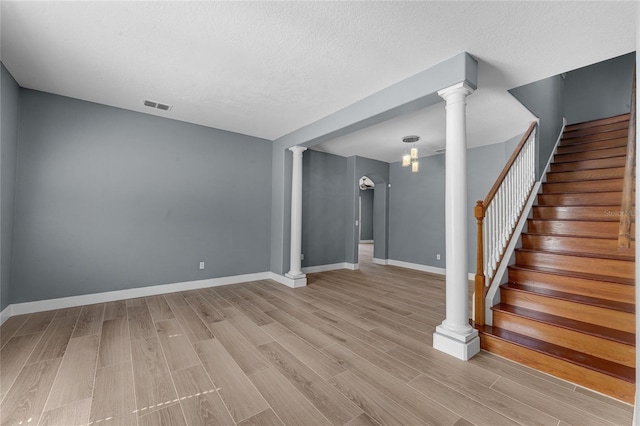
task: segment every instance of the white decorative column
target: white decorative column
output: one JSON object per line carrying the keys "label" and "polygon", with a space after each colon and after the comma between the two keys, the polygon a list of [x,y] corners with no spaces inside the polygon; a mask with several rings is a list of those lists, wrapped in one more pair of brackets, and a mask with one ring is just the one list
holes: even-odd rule
{"label": "white decorative column", "polygon": [[468,360],[480,351],[478,332],[469,325],[469,304],[467,218],[472,212],[468,209],[467,202],[466,117],[466,97],[474,90],[464,83],[460,83],[437,92],[446,102],[446,160],[445,193],[446,271],[446,319],[437,327],[433,337],[434,348],[463,360]]}
{"label": "white decorative column", "polygon": [[292,281],[290,286],[294,287],[306,286],[306,276],[301,270],[302,214],[302,164],[303,152],[308,148],[295,146],[288,149],[293,152],[292,179],[291,214],[290,266],[290,271],[284,275]]}

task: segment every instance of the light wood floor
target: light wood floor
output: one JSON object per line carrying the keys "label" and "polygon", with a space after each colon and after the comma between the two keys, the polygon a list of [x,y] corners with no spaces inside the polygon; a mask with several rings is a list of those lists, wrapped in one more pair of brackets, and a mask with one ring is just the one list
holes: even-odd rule
{"label": "light wood floor", "polygon": [[338,271],[308,275],[309,286],[294,290],[269,280],[11,317],[1,328],[0,415],[1,425],[202,425],[206,424],[243,425],[460,425],[567,425],[622,425],[631,423],[632,407],[483,352],[465,363],[433,350],[431,334],[444,317],[444,278],[401,268],[369,264],[371,246],[363,246],[360,271]]}

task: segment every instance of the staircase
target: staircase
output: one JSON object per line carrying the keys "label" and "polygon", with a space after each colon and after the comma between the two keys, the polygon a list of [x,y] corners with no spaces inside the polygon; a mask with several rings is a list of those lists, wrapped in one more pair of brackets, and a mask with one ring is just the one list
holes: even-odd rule
{"label": "staircase", "polygon": [[521,235],[522,247],[516,251],[516,263],[508,268],[508,283],[500,287],[501,303],[493,306],[493,326],[480,326],[481,348],[631,404],[635,394],[635,241],[629,249],[618,249],[618,230],[625,164],[629,113],[611,118],[567,126],[528,223],[526,232]]}

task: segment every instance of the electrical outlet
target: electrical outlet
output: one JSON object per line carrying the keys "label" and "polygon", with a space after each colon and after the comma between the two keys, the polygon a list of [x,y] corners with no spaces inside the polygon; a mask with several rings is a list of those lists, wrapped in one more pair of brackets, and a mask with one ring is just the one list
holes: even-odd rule
{"label": "electrical outlet", "polygon": [[436,256],[436,260],[440,260],[441,259],[441,255],[438,253]]}
{"label": "electrical outlet", "polygon": [[300,256],[301,260],[304,260],[304,254],[301,254]]}
{"label": "electrical outlet", "polygon": [[199,264],[199,269],[201,270],[205,269],[205,262],[203,261],[202,260]]}

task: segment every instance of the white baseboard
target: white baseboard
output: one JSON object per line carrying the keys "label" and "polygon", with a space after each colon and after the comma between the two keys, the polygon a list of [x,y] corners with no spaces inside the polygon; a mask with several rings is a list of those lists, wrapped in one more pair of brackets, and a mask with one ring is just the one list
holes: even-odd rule
{"label": "white baseboard", "polygon": [[433,273],[441,275],[445,275],[445,269],[443,268],[436,267],[425,265],[389,259],[388,262],[389,265],[401,267],[409,269],[417,270],[425,272]]}
{"label": "white baseboard", "polygon": [[389,259],[381,259],[373,257],[372,261],[374,264],[383,265],[389,265]]}
{"label": "white baseboard", "polygon": [[[389,259],[386,264],[390,265],[395,266],[427,272],[436,274],[441,275],[446,275],[446,271],[444,268],[436,267],[425,265],[406,262]],[[473,281],[475,278],[475,273],[468,273],[468,279]]]}
{"label": "white baseboard", "polygon": [[334,270],[343,269],[355,270],[359,268],[359,264],[355,263],[357,264],[342,262],[344,263],[340,263],[321,265],[306,267],[302,268],[302,271],[306,274],[313,273],[330,271]]}
{"label": "white baseboard", "polygon": [[374,244],[374,240],[360,240],[359,243],[362,244]]}
{"label": "white baseboard", "polygon": [[[177,283],[106,292],[74,296],[52,299],[20,303],[9,305],[0,315],[3,321],[10,316],[72,307],[128,299],[182,291],[262,280],[267,279],[273,279],[273,273],[269,272],[256,273]],[[9,315],[5,317],[7,310]]]}
{"label": "white baseboard", "polygon": [[5,309],[0,312],[0,325],[4,323],[6,320],[12,316],[12,305],[8,305]]}

